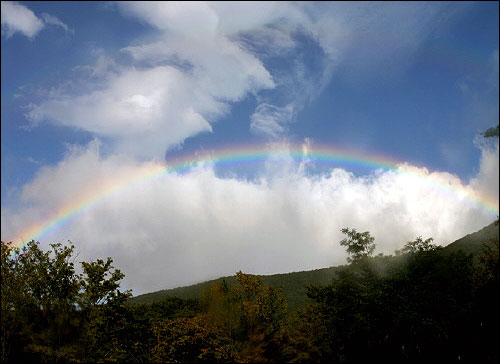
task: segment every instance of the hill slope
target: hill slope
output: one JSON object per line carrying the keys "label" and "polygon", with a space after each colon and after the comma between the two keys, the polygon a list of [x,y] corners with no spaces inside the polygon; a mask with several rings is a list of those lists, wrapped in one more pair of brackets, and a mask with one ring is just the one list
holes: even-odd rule
{"label": "hill slope", "polygon": [[[283,286],[283,291],[287,296],[287,300],[290,310],[304,306],[307,300],[306,291],[306,285],[310,284],[319,285],[326,285],[335,276],[335,272],[340,267],[331,267],[313,270],[261,276],[264,284],[270,285],[276,287]],[[188,286],[154,292],[133,297],[128,301],[132,304],[152,303],[160,301],[168,297],[193,298],[199,298],[204,290],[208,289],[212,284],[222,282],[224,279],[231,284],[235,282],[234,277],[230,276],[216,279]],[[451,243],[442,250],[444,254],[462,250],[469,254],[476,256],[481,255],[483,243],[491,239],[499,239],[499,226],[493,223],[478,231],[467,235]]]}
{"label": "hill slope", "polygon": [[[287,296],[287,301],[290,309],[292,310],[298,307],[303,306],[307,299],[306,292],[306,284],[326,285],[334,277],[337,267],[330,267],[314,270],[261,276],[264,284],[276,287],[283,286],[283,291]],[[236,282],[232,275],[188,286],[181,287],[154,292],[132,297],[129,302],[133,304],[151,303],[160,301],[168,297],[193,298],[199,298],[203,292],[215,283],[220,283],[225,279],[230,285]]]}
{"label": "hill slope", "polygon": [[492,239],[499,239],[499,226],[495,222],[475,232],[467,235],[461,238],[446,246],[443,250],[445,252],[455,252],[461,250],[469,254],[476,256],[480,255],[482,251],[483,242],[484,243]]}

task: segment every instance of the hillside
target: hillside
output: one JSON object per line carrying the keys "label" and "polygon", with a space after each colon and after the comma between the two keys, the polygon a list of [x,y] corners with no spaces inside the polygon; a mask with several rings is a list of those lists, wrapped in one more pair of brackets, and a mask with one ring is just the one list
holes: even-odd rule
{"label": "hillside", "polygon": [[[287,294],[289,309],[294,309],[303,305],[307,299],[306,294],[306,284],[312,284],[325,285],[334,277],[337,267],[331,267],[314,270],[261,276],[264,284],[276,287],[283,286],[283,293]],[[213,283],[219,283],[225,280],[230,284],[236,281],[233,276],[227,276],[193,285],[158,291],[137,296],[130,299],[129,302],[133,304],[151,303],[160,301],[168,297],[193,298],[199,298],[202,292],[210,287]]]}
{"label": "hillside", "polygon": [[488,241],[492,239],[499,239],[499,225],[495,222],[475,232],[467,235],[453,242],[445,247],[443,251],[448,253],[457,251],[462,250],[467,253],[476,256],[480,255],[482,253],[482,249],[483,243]]}
{"label": "hillside", "polygon": [[[288,299],[287,300],[290,311],[303,306],[308,299],[306,295],[306,285],[310,284],[319,285],[326,285],[333,278],[338,267],[331,267],[313,270],[261,276],[265,284],[275,287],[281,286]],[[235,282],[233,276],[228,276],[188,286],[181,287],[153,292],[133,297],[128,302],[132,304],[138,304],[158,302],[168,297],[193,298],[199,298],[202,292],[207,289],[213,284],[222,282],[224,280],[231,284]],[[467,253],[476,256],[481,255],[483,242],[493,239],[499,239],[499,227],[494,222],[478,231],[467,235],[447,245],[443,250],[445,254],[462,250]]]}

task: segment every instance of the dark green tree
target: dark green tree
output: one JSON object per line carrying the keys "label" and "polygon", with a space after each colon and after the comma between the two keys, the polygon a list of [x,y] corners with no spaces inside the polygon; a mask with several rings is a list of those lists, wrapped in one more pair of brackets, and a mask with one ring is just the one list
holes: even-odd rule
{"label": "dark green tree", "polygon": [[[492,345],[483,345],[484,353],[474,348],[481,326],[473,307],[474,301],[474,267],[472,257],[462,252],[448,253],[434,246],[431,239],[418,238],[405,246],[404,253],[397,256],[382,256],[370,257],[364,254],[352,260],[352,264],[339,269],[331,283],[326,286],[309,286],[307,294],[312,300],[303,316],[306,321],[297,325],[315,333],[314,337],[308,338],[303,329],[298,331],[292,347],[307,361],[328,362],[419,361],[469,361],[495,358],[495,354],[491,354],[494,347],[491,340],[486,341]],[[492,332],[493,323],[488,330],[483,321],[483,339],[486,332]],[[297,348],[308,348],[305,353]],[[483,318],[495,316],[483,314]],[[357,237],[350,230],[352,238]]]}
{"label": "dark green tree", "polygon": [[125,305],[127,299],[130,295],[130,291],[120,292],[120,282],[124,275],[121,271],[113,267],[111,257],[106,260],[99,259],[93,262],[82,262],[83,272],[80,278],[81,291],[77,301],[81,311],[83,331],[80,339],[83,344],[83,356],[84,360],[96,361],[105,357],[120,360],[127,359],[120,356],[116,357],[117,353],[123,354],[124,350],[120,344],[121,327],[125,325],[128,315]]}
{"label": "dark green tree", "polygon": [[348,262],[352,262],[360,260],[361,258],[371,256],[375,249],[374,239],[368,231],[361,233],[358,232],[354,229],[345,228],[340,231],[348,237],[340,241],[340,245],[347,247],[347,253],[350,255],[347,259]]}
{"label": "dark green tree", "polygon": [[163,320],[153,324],[153,330],[157,341],[152,350],[151,361],[163,363],[165,362],[178,363],[217,362],[234,362],[235,358],[232,350],[231,339],[223,335],[212,325],[207,322],[205,315],[198,315],[191,318],[178,318],[170,320]]}
{"label": "dark green tree", "polygon": [[[119,291],[119,281],[123,278],[123,274],[111,266],[112,260],[82,263],[84,272],[81,276],[77,274],[74,267],[74,245],[51,244],[49,251],[44,252],[37,242],[31,241],[19,250],[10,243],[1,243],[2,252],[1,256],[2,262],[1,298],[2,316],[1,326],[2,338],[2,362],[18,362],[27,361],[52,362],[90,360],[88,353],[96,339],[102,338],[100,346],[113,338],[113,331],[116,327],[119,309],[124,307],[125,299],[129,296],[128,292],[123,293]],[[94,349],[93,354],[95,359],[99,351]]]}
{"label": "dark green tree", "polygon": [[36,242],[32,241],[21,249],[15,248],[10,244],[2,243],[2,310],[5,306],[10,311],[6,315],[7,320],[2,322],[3,329],[10,333],[15,326],[19,329],[18,333],[13,337],[9,335],[5,338],[7,348],[6,352],[22,358],[38,358],[43,361],[74,360],[77,349],[72,342],[78,331],[77,308],[76,304],[80,288],[79,276],[75,273],[72,254],[75,247],[58,244],[51,244],[51,250],[46,252],[42,251]]}
{"label": "dark green tree", "polygon": [[402,249],[395,252],[396,255],[405,254],[409,254],[407,253],[413,254],[418,252],[429,251],[435,250],[439,248],[437,245],[433,244],[433,238],[429,238],[424,241],[420,235],[415,240],[407,242]]}
{"label": "dark green tree", "polygon": [[497,127],[493,127],[488,129],[483,133],[481,134],[486,138],[495,137],[499,137],[499,125],[495,126]]}
{"label": "dark green tree", "polygon": [[240,271],[235,276],[236,284],[229,286],[225,281],[220,285],[212,286],[205,296],[205,300],[207,308],[207,321],[218,328],[219,332],[230,339],[232,349],[235,357],[244,362],[274,362],[281,361],[283,357],[283,340],[286,333],[284,329],[287,310],[286,298],[280,289],[263,284],[261,277],[249,274],[245,274]]}
{"label": "dark green tree", "polygon": [[474,315],[476,318],[474,336],[470,335],[474,340],[471,344],[476,354],[482,361],[493,362],[498,362],[500,358],[498,346],[500,339],[500,315],[498,307],[500,306],[500,295],[499,291],[500,279],[499,250],[499,239],[493,239],[483,244],[483,251],[478,260],[479,262],[474,279]]}

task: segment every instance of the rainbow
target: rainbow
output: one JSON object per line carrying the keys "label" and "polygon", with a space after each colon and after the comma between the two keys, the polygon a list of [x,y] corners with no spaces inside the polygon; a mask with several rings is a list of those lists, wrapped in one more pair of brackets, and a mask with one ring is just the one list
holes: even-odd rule
{"label": "rainbow", "polygon": [[[112,181],[104,185],[100,182],[96,193],[96,186],[89,186],[86,191],[82,191],[80,198],[73,199],[69,204],[60,208],[46,219],[28,227],[18,234],[19,238],[14,241],[16,246],[21,247],[30,240],[39,240],[62,227],[79,216],[112,198],[125,193],[133,193],[135,189],[140,189],[171,174],[189,173],[194,168],[202,168],[206,166],[222,166],[243,165],[254,162],[264,162],[270,159],[275,161],[290,160],[297,162],[309,161],[313,163],[325,163],[332,167],[342,165],[367,167],[373,170],[387,170],[402,171],[402,167],[408,165],[382,155],[366,155],[325,145],[311,145],[306,144],[273,144],[242,146],[221,148],[202,155],[191,155],[181,156],[169,161],[165,164],[154,162],[147,163],[142,166],[138,174],[135,169],[133,174]],[[464,200],[469,204],[485,211],[493,217],[498,216],[499,209],[497,201],[466,188],[448,185],[441,182],[431,181],[431,187],[447,195]],[[407,173],[411,178],[425,178],[429,176],[419,168],[405,168],[403,173]]]}

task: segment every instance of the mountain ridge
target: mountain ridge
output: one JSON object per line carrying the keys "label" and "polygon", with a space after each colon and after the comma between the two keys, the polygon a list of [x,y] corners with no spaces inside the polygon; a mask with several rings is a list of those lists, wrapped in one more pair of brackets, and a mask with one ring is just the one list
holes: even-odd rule
{"label": "mountain ridge", "polygon": [[[268,275],[260,275],[264,284],[276,287],[281,286],[287,297],[289,308],[292,310],[302,306],[307,302],[306,287],[309,284],[320,285],[327,285],[335,275],[337,270],[345,265],[339,265],[330,267],[301,271]],[[139,295],[129,299],[129,304],[148,304],[160,301],[168,297],[177,297],[185,299],[193,299],[200,298],[203,292],[215,283],[221,283],[224,279],[228,284],[232,284],[236,282],[233,276],[225,276],[195,284],[157,291]],[[442,250],[443,254],[450,254],[461,250],[476,257],[481,254],[483,244],[489,240],[499,238],[498,220],[477,231],[466,235],[456,240],[445,246]]]}

